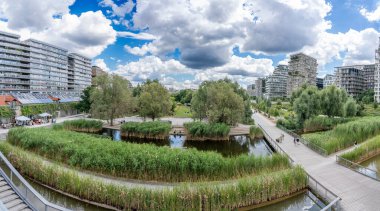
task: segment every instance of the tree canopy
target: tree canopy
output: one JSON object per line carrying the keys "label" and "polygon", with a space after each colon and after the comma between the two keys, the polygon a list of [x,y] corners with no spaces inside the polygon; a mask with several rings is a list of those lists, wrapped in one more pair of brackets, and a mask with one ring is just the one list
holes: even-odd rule
{"label": "tree canopy", "polygon": [[170,95],[167,89],[157,81],[150,81],[146,83],[141,87],[141,93],[138,100],[139,106],[139,112],[142,117],[149,117],[154,120],[165,115],[170,115],[172,108],[172,102],[170,98]]}
{"label": "tree canopy", "polygon": [[176,102],[179,102],[183,104],[191,103],[192,98],[194,91],[190,89],[183,89],[185,90],[181,90],[177,93],[176,93],[174,97]]}
{"label": "tree canopy", "polygon": [[132,111],[134,106],[134,102],[129,85],[129,81],[117,75],[106,75],[96,76],[96,86],[90,95],[91,107],[90,111],[93,117],[102,119],[109,120],[111,125],[113,125],[114,119],[126,115]]}
{"label": "tree canopy", "polygon": [[338,116],[342,116],[343,114],[343,106],[347,100],[347,92],[334,86],[330,86],[320,91],[320,95],[321,111],[324,114],[330,117]]}
{"label": "tree canopy", "polygon": [[309,86],[301,92],[301,94],[296,98],[295,99],[293,103],[293,107],[296,114],[297,120],[297,122],[301,125],[303,125],[304,121],[310,118],[319,114],[320,108],[320,96],[319,96],[317,87],[313,86]]}
{"label": "tree canopy", "polygon": [[90,86],[85,89],[84,89],[82,94],[81,96],[81,100],[76,106],[79,111],[88,113],[90,111],[91,107],[91,102],[90,98],[91,92],[93,89],[93,88],[94,87]]}

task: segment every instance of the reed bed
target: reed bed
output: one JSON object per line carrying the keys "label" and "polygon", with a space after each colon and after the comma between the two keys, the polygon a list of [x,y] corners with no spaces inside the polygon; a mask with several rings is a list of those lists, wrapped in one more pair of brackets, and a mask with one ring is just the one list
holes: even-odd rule
{"label": "reed bed", "polygon": [[342,124],[338,125],[332,130],[323,132],[308,134],[303,135],[304,138],[316,145],[326,150],[328,154],[330,154],[354,145],[355,142],[360,143],[370,138],[380,134],[380,118],[376,117],[366,117],[357,120]]}
{"label": "reed bed", "polygon": [[22,174],[27,176],[51,187],[79,197],[84,199],[108,205],[124,210],[227,210],[231,210],[242,207],[264,203],[276,199],[287,196],[293,193],[303,190],[307,187],[307,176],[305,172],[301,167],[297,166],[293,168],[271,173],[242,178],[219,185],[214,183],[186,183],[181,185],[175,186],[171,189],[167,188],[158,189],[132,188],[116,185],[112,183],[105,183],[91,177],[81,176],[71,171],[63,170],[58,165],[45,163],[41,158],[23,150],[5,143],[0,143],[0,149],[10,161]]}
{"label": "reed bed", "polygon": [[153,121],[151,122],[127,122],[123,124],[122,124],[121,128],[122,136],[130,138],[137,138],[158,139],[163,140],[168,138],[170,130],[171,130],[171,124],[167,122]]}
{"label": "reed bed", "polygon": [[208,140],[229,140],[229,139],[228,135],[230,131],[230,127],[226,124],[222,123],[212,123],[212,124],[201,122],[188,122],[190,123],[185,123],[184,126],[188,132],[187,136],[187,140],[201,140],[199,141]]}
{"label": "reed bed", "polygon": [[254,125],[250,127],[249,133],[251,138],[263,138],[264,136],[263,131],[257,126]]}
{"label": "reed bed", "polygon": [[285,156],[277,154],[270,156],[259,157],[244,155],[227,158],[216,152],[204,152],[193,149],[172,149],[168,147],[162,147],[146,144],[138,144],[122,142],[114,142],[107,139],[97,138],[87,134],[61,130],[54,130],[46,128],[14,128],[9,131],[7,139],[11,144],[36,153],[50,159],[67,164],[71,166],[104,174],[134,179],[176,182],[183,181],[200,181],[221,180],[274,171],[285,169],[290,167],[290,163]]}
{"label": "reed bed", "polygon": [[358,163],[363,161],[376,155],[380,154],[380,136],[377,136],[373,138],[360,145],[360,146],[351,151],[345,153],[340,156],[343,158],[349,160],[353,162]]}
{"label": "reed bed", "polygon": [[333,129],[336,125],[346,123],[350,121],[355,120],[354,118],[338,118],[321,116],[317,116],[317,117],[312,118],[305,121],[304,124],[303,131],[306,133],[316,132],[329,130]]}
{"label": "reed bed", "polygon": [[[98,120],[76,119],[78,120],[74,120],[64,121],[62,124],[62,128],[68,130],[80,132],[97,133],[101,131],[103,127],[103,122]],[[59,126],[58,126],[53,127],[58,130]]]}

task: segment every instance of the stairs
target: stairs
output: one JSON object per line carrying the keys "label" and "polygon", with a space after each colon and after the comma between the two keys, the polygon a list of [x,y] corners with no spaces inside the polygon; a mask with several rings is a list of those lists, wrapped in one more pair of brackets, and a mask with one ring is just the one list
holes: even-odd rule
{"label": "stairs", "polygon": [[2,176],[0,174],[0,202],[10,211],[33,211],[29,207],[17,194],[8,184]]}

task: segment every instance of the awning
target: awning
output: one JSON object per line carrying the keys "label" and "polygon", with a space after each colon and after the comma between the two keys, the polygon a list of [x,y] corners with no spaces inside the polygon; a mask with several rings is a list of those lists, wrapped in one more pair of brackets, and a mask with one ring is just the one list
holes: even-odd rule
{"label": "awning", "polygon": [[47,113],[41,113],[43,114],[39,114],[38,116],[43,117],[48,117],[53,116],[51,114]]}
{"label": "awning", "polygon": [[19,116],[15,118],[17,121],[30,121],[31,119],[25,116]]}

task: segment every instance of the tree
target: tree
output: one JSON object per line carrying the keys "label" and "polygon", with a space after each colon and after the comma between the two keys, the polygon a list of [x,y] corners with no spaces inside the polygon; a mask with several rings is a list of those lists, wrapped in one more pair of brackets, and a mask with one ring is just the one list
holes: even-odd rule
{"label": "tree", "polygon": [[90,95],[91,107],[91,113],[93,117],[102,119],[109,120],[112,126],[115,118],[121,117],[127,114],[133,110],[134,104],[134,99],[132,98],[131,91],[129,87],[129,81],[117,75],[101,75],[95,79],[97,85],[91,93]]}
{"label": "tree", "polygon": [[145,117],[149,117],[155,120],[155,119],[171,113],[172,106],[172,102],[170,98],[170,95],[166,88],[156,81],[149,81],[149,83],[145,83],[142,87],[142,91],[139,97],[139,106],[140,110],[139,112],[141,116]]}
{"label": "tree", "polygon": [[181,90],[176,94],[175,95],[175,101],[183,104],[190,103],[192,99],[193,91],[189,89],[183,89],[185,90]]}
{"label": "tree", "polygon": [[369,104],[374,102],[374,89],[369,89],[363,92],[356,98],[358,100],[356,101],[363,102],[365,104]]}
{"label": "tree", "polygon": [[343,107],[345,103],[347,100],[347,95],[346,91],[338,88],[334,86],[330,86],[320,91],[320,96],[321,112],[326,115],[330,117],[337,116],[342,116],[343,114]]}
{"label": "tree", "polygon": [[358,105],[357,105],[355,100],[351,98],[349,98],[344,105],[344,116],[347,117],[352,117],[357,115],[358,109]]}
{"label": "tree", "polygon": [[84,89],[82,94],[81,97],[81,101],[77,104],[76,108],[82,112],[88,113],[90,111],[91,107],[91,101],[90,99],[91,95],[91,91],[94,89],[92,88],[94,87],[90,86],[85,89]]}
{"label": "tree", "polygon": [[294,100],[293,105],[294,111],[296,114],[297,119],[297,123],[302,126],[305,120],[306,120],[319,114],[320,110],[320,98],[318,93],[318,89],[314,86],[309,86],[301,92],[301,94]]}

